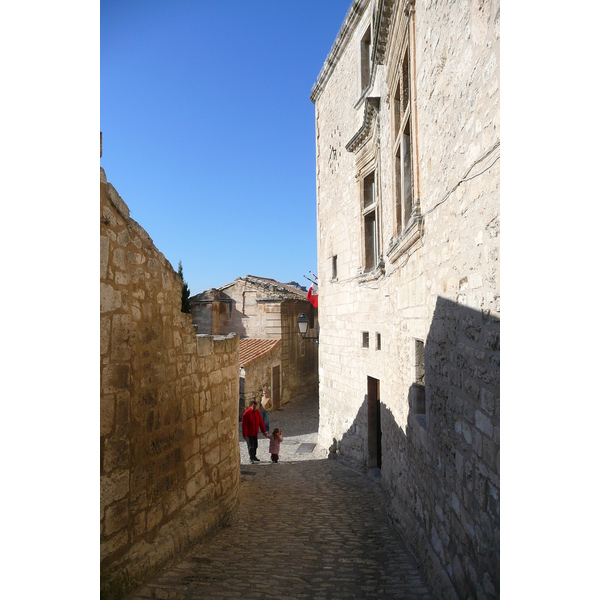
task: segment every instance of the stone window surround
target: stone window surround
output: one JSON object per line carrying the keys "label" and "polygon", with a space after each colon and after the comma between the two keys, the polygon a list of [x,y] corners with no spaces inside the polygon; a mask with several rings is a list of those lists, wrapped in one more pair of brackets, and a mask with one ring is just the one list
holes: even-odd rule
{"label": "stone window surround", "polygon": [[359,50],[358,48],[359,64],[358,74],[359,82],[359,96],[361,100],[372,86],[373,76],[374,71],[372,61],[373,38],[372,33],[371,20],[369,19],[368,23],[364,26],[359,37]]}
{"label": "stone window surround", "polygon": [[[381,250],[380,233],[379,210],[379,195],[378,190],[379,182],[378,171],[373,163],[371,170],[363,174],[360,179],[360,200],[361,204],[363,252],[362,263],[363,272],[367,273],[376,269],[380,260]],[[372,264],[369,264],[368,257],[368,244],[370,243],[367,237],[369,233],[367,229],[367,221],[372,222],[373,226],[372,232],[374,239],[372,240],[373,248]],[[373,200],[366,206],[364,206],[364,199],[367,192],[365,183],[372,178],[372,188]]]}
{"label": "stone window surround", "polygon": [[[391,159],[394,165],[393,172],[393,186],[395,203],[401,202],[403,212],[403,199],[395,163],[403,133],[408,124],[410,128],[410,147],[412,191],[412,209],[410,217],[401,231],[398,216],[398,210],[395,210],[394,236],[390,240],[386,254],[390,262],[394,263],[403,255],[423,236],[423,218],[421,214],[419,194],[418,147],[417,140],[415,82],[415,71],[414,62],[411,58],[414,47],[414,8],[412,2],[407,2],[405,9],[405,18],[400,26],[402,31],[396,31],[392,38],[399,39],[399,52],[389,57],[391,66],[388,71],[392,78],[388,80],[388,88],[391,92],[391,116],[392,154]],[[409,105],[404,115],[397,115],[394,103],[395,92],[399,87],[402,94],[402,87],[401,74],[404,57],[408,57]]]}
{"label": "stone window surround", "polygon": [[[373,111],[368,119],[366,119],[358,133],[354,136],[350,151],[356,153],[356,172],[355,177],[359,184],[358,196],[361,218],[362,258],[358,273],[361,282],[379,278],[385,271],[381,238],[380,208],[379,151],[377,142],[379,134],[377,111],[373,105]],[[375,218],[376,252],[372,266],[367,267],[366,258],[366,242],[365,219],[372,214]],[[374,175],[373,189],[374,201],[367,206],[364,206],[364,182],[370,175]]]}

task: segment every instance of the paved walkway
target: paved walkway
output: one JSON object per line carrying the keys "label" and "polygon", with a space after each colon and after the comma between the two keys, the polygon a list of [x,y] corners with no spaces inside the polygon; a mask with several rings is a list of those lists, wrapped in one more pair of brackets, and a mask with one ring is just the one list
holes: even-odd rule
{"label": "paved walkway", "polygon": [[418,567],[402,540],[391,527],[386,516],[384,495],[378,484],[368,477],[343,466],[336,461],[317,457],[311,452],[298,452],[310,448],[301,444],[315,444],[318,424],[318,407],[316,399],[308,399],[271,414],[271,428],[280,427],[284,436],[279,464],[270,464],[267,439],[259,435],[259,463],[251,465],[243,438],[240,446],[242,459],[239,513],[232,526],[222,530],[204,544],[198,544],[177,563],[130,596],[130,600],[157,598],[173,600],[227,600],[231,598],[257,599],[386,599],[431,600],[432,596],[422,581]]}

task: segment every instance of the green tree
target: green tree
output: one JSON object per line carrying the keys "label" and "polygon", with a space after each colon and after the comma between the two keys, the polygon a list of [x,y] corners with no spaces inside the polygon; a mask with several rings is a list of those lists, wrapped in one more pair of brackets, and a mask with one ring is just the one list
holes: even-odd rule
{"label": "green tree", "polygon": [[181,260],[180,259],[178,269],[178,274],[183,282],[182,291],[182,304],[181,311],[185,313],[190,313],[191,311],[189,302],[190,292],[188,285],[183,276],[183,269]]}

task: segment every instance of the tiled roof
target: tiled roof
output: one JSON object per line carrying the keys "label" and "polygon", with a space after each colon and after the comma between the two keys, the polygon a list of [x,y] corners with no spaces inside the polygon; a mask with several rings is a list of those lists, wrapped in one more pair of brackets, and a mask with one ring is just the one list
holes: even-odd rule
{"label": "tiled roof", "polygon": [[245,367],[265,356],[268,354],[281,343],[280,339],[274,340],[270,339],[241,338],[239,341],[239,362],[240,366]]}
{"label": "tiled roof", "polygon": [[301,286],[295,282],[282,283],[271,278],[258,277],[250,275],[246,275],[235,280],[217,289],[212,288],[190,298],[190,302],[195,303],[209,303],[216,300],[223,302],[232,302],[232,300],[224,290],[233,286],[240,281],[245,282],[261,290],[266,295],[264,299],[276,301],[293,300],[306,300],[307,292],[306,287]]}

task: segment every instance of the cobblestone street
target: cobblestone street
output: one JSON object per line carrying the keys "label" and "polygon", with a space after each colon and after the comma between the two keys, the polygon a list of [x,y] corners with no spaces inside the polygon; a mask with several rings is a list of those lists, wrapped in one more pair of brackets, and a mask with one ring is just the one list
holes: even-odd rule
{"label": "cobblestone street", "polygon": [[181,600],[210,600],[235,598],[338,599],[391,599],[430,600],[432,596],[422,581],[416,562],[387,520],[383,491],[375,481],[322,456],[316,456],[310,447],[315,444],[318,425],[318,406],[316,398],[308,398],[271,414],[270,430],[280,427],[284,438],[278,465],[269,461],[268,441],[260,434],[258,456],[262,462],[252,465],[249,460],[246,445],[240,435],[241,466],[240,507],[232,525],[221,531],[205,543],[195,546],[177,563],[129,596],[130,600],[154,598]]}

